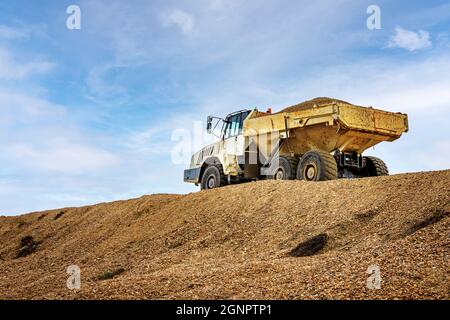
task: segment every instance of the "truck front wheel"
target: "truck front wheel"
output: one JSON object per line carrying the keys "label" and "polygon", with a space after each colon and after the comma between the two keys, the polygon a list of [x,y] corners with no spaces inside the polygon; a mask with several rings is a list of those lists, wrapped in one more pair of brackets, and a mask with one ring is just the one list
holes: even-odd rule
{"label": "truck front wheel", "polygon": [[338,170],[336,161],[334,157],[330,154],[325,152],[319,151],[309,151],[302,157],[298,166],[296,175],[297,179],[301,180],[312,181],[319,181],[332,180],[337,179],[338,175]]}
{"label": "truck front wheel", "polygon": [[201,190],[204,190],[216,188],[226,185],[226,181],[222,168],[216,165],[211,165],[206,168],[206,169],[203,174],[201,180]]}

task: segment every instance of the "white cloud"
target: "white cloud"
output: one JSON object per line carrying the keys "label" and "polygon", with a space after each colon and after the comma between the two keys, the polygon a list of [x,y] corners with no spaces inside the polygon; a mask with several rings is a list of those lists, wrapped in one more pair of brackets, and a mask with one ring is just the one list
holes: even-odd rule
{"label": "white cloud", "polygon": [[[426,166],[426,169],[431,170],[441,169],[445,170],[450,168],[450,140],[444,140],[446,141],[440,140],[442,141],[437,141],[430,144],[430,146],[427,146],[427,151],[418,153],[419,158],[418,160]],[[431,153],[433,156],[429,157]],[[426,152],[429,150],[431,152]]]}
{"label": "white cloud", "polygon": [[395,34],[390,39],[388,46],[391,48],[402,48],[410,51],[414,51],[431,47],[433,42],[431,42],[429,33],[423,30],[416,32],[404,29],[398,26],[395,30]]}
{"label": "white cloud", "polygon": [[85,82],[85,97],[99,104],[106,104],[110,106],[115,106],[123,104],[129,101],[130,97],[128,94],[127,89],[118,81],[113,77],[107,75],[116,74],[120,74],[120,70],[126,69],[129,65],[117,64],[106,64],[104,65],[100,65],[95,67],[89,72]]}
{"label": "white cloud", "polygon": [[165,141],[170,134],[169,126],[153,126],[149,128],[139,131],[133,132],[128,136],[124,138],[124,145],[129,149],[148,156],[156,155],[160,154],[169,153],[171,149],[170,145],[166,143],[162,143],[162,141]]}
{"label": "white cloud", "polygon": [[0,163],[3,168],[9,168],[13,171],[21,171],[25,169],[31,174],[42,173],[63,173],[70,175],[82,173],[93,172],[119,164],[119,157],[87,140],[94,140],[93,136],[88,137],[81,133],[77,124],[66,111],[65,107],[50,102],[44,99],[30,96],[23,93],[4,90],[0,90]]}
{"label": "white cloud", "polygon": [[218,137],[208,134],[205,129],[206,127],[205,117],[202,119],[195,114],[176,113],[172,115],[164,122],[141,130],[135,131],[123,138],[123,144],[129,151],[141,154],[147,158],[158,156],[170,155],[176,147],[181,147],[189,154],[188,158],[184,159],[185,164],[189,164],[192,153],[197,151],[204,146],[216,141]]}
{"label": "white cloud", "polygon": [[4,25],[0,25],[0,39],[8,39],[6,40],[15,39],[27,39],[29,36],[29,32],[23,29],[14,28]]}
{"label": "white cloud", "polygon": [[163,25],[167,27],[175,25],[175,26],[179,27],[181,31],[185,34],[190,34],[193,30],[195,25],[195,21],[194,16],[182,10],[178,9],[174,10],[170,13],[162,17],[163,23]]}
{"label": "white cloud", "polygon": [[210,0],[207,5],[208,7],[209,8],[213,10],[222,10],[230,8],[238,4],[236,1],[230,0]]}
{"label": "white cloud", "polygon": [[66,138],[48,139],[40,143],[29,139],[18,144],[14,144],[1,149],[5,152],[18,164],[34,171],[39,171],[49,173],[61,173],[69,175],[92,172],[112,166],[119,163],[118,159],[112,154],[108,152],[92,146],[75,143]]}
{"label": "white cloud", "polygon": [[308,97],[328,95],[338,98],[347,99],[351,102],[383,108],[393,111],[421,113],[430,116],[449,109],[450,103],[450,91],[446,89],[450,87],[450,71],[450,56],[446,54],[438,54],[425,59],[419,59],[401,62],[396,60],[381,59],[365,60],[329,68],[323,71],[323,75],[317,78],[300,81],[287,89],[291,96],[295,96],[299,92],[307,93]]}
{"label": "white cloud", "polygon": [[42,61],[20,62],[16,60],[13,54],[8,50],[4,48],[0,47],[0,79],[13,80],[18,80],[26,78],[32,75],[46,73],[53,69],[55,65],[52,63],[46,61]]}

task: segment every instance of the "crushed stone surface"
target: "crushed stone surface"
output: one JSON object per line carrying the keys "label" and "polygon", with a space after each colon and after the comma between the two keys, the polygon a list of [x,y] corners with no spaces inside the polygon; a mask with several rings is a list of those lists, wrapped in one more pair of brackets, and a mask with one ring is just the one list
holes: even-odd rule
{"label": "crushed stone surface", "polygon": [[[119,201],[77,208],[67,208],[12,217],[0,217],[0,299],[449,299],[450,170],[312,183],[301,181],[260,181],[182,195],[157,194],[125,201]],[[66,285],[68,277],[67,267],[78,264],[81,271],[81,290],[69,290]],[[320,235],[326,235],[324,244],[316,245],[307,255],[293,256],[288,253]],[[368,268],[374,265],[380,268],[381,289],[368,289]],[[32,239],[38,245],[26,256],[17,255],[23,246],[22,239]]]}

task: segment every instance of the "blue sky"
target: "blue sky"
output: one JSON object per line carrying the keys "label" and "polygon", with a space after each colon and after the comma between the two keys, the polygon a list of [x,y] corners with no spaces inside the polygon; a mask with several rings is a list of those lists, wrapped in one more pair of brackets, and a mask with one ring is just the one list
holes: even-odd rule
{"label": "blue sky", "polygon": [[[382,144],[367,152],[385,159],[393,173],[450,168],[450,131],[448,121],[450,114],[450,3],[443,1],[299,1],[207,0],[185,1],[30,1],[0,1],[0,216],[67,206],[74,206],[156,193],[187,193],[198,189],[182,182],[182,171],[188,165],[173,161],[173,151],[179,143],[180,134],[199,135],[198,130],[208,114],[223,115],[238,109],[271,106],[275,110],[317,96],[330,96],[356,103],[409,114],[411,130],[398,141]],[[381,8],[381,30],[368,30],[366,8],[373,3]],[[68,30],[66,8],[73,4],[81,8],[81,30]],[[203,136],[204,142],[191,144],[193,151],[212,138]],[[189,160],[188,153],[181,160]]]}

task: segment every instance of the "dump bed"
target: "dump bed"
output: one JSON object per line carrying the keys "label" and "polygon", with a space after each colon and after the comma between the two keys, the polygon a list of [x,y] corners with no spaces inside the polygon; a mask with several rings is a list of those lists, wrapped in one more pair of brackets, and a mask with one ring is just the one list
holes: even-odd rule
{"label": "dump bed", "polygon": [[292,111],[268,114],[254,110],[244,123],[244,135],[248,137],[268,133],[278,132],[281,138],[289,138],[299,151],[315,148],[330,152],[337,149],[344,151],[354,151],[361,153],[366,149],[382,141],[392,141],[397,139],[408,130],[407,114],[389,112],[369,107],[362,107],[340,102],[332,102]]}
{"label": "dump bed", "polygon": [[394,113],[376,109],[340,104],[339,103],[336,107],[338,117],[337,119],[343,127],[351,129],[372,132],[376,134],[388,135],[398,139],[402,134],[408,130],[407,114]]}

